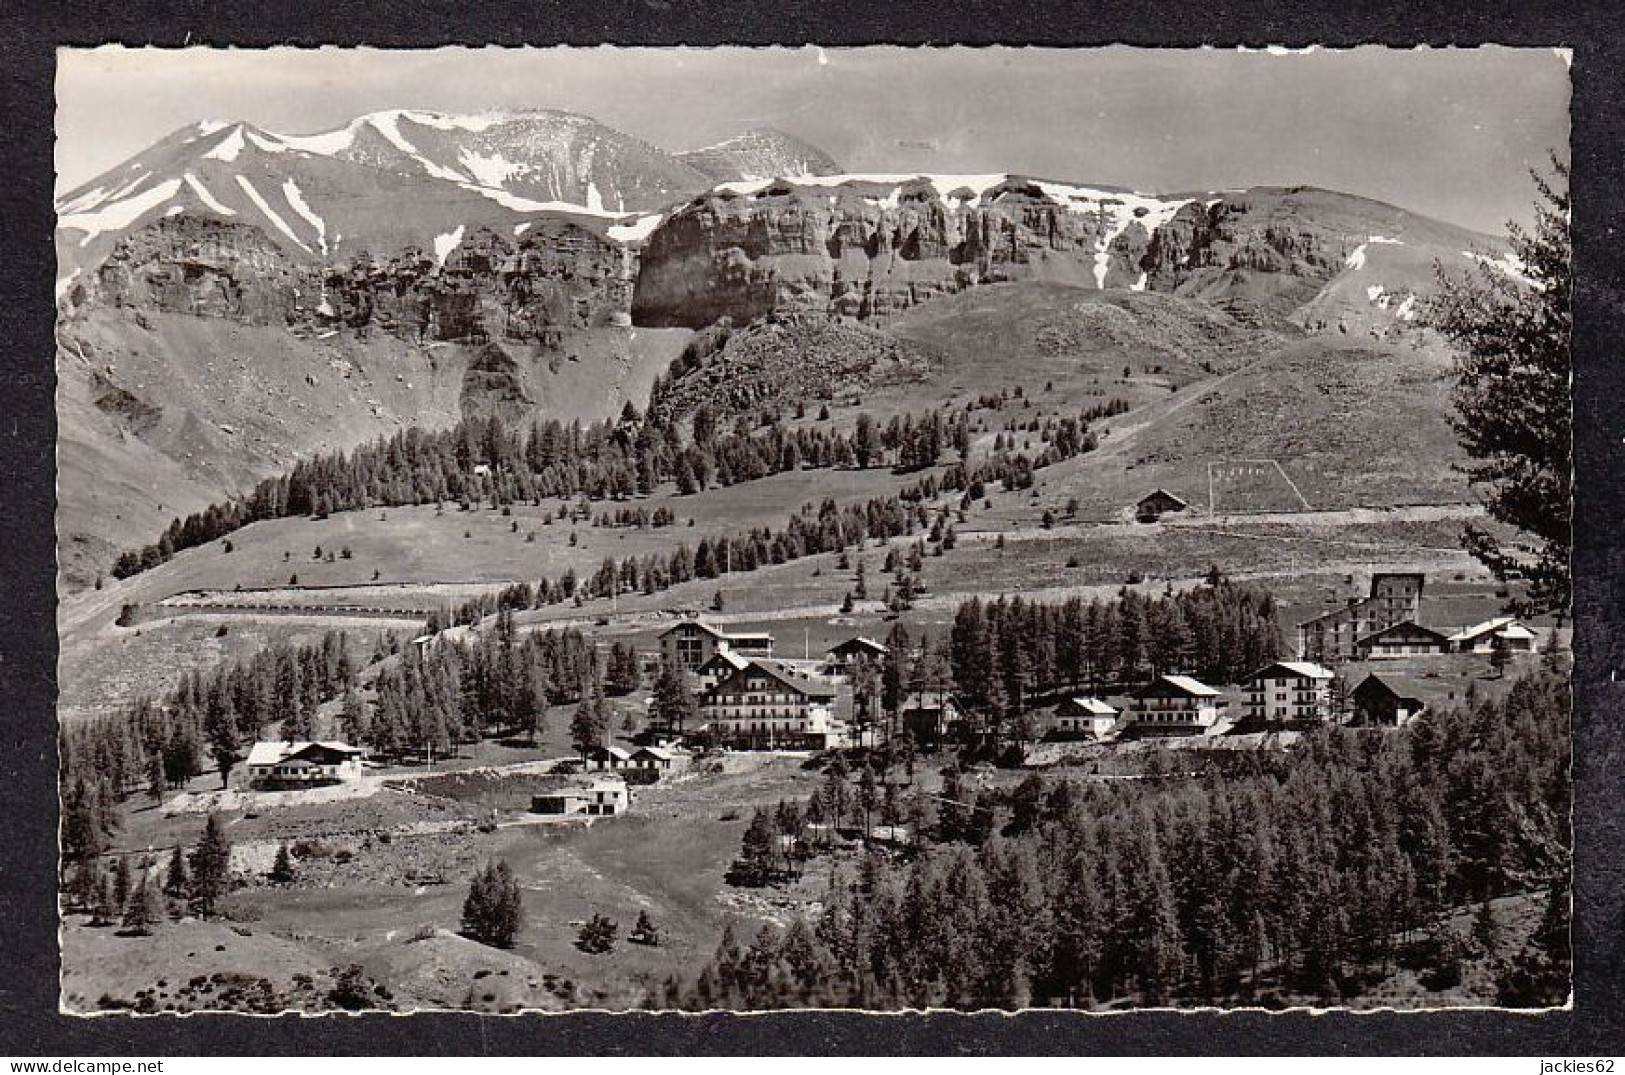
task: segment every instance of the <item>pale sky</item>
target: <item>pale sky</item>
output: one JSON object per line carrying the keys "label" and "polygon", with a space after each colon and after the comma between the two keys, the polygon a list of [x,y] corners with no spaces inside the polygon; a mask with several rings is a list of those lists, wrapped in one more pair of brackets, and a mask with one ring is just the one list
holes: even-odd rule
{"label": "pale sky", "polygon": [[338,127],[360,113],[389,108],[477,111],[494,108],[555,108],[580,112],[668,150],[696,148],[756,125],[773,126],[819,145],[851,171],[1011,172],[1159,192],[1305,183],[1372,197],[1494,234],[1510,219],[1528,220],[1533,194],[1526,172],[1555,150],[1567,159],[1569,84],[1567,62],[1550,49],[1388,50],[1378,48],[1286,55],[1215,50],[1099,49],[605,49],[269,50],[61,49],[57,83],[58,191],[76,187],[181,126],[203,119],[244,120],[278,133],[303,134]]}

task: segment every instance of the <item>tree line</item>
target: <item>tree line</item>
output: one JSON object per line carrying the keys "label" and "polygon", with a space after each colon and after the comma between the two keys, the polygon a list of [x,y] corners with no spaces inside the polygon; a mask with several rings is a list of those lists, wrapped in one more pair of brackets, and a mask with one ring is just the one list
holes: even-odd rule
{"label": "tree line", "polygon": [[[249,493],[171,522],[155,543],[119,555],[111,572],[122,579],[165,563],[177,552],[209,543],[257,521],[300,515],[322,518],[331,513],[376,507],[487,502],[496,507],[579,495],[590,500],[621,500],[651,493],[669,481],[682,496],[800,469],[894,467],[901,473],[935,466],[947,446],[955,449],[961,469],[970,461],[971,429],[968,410],[895,416],[883,425],[864,412],[850,434],[825,426],[784,424],[773,414],[755,428],[743,415],[724,430],[709,407],[700,407],[688,428],[641,417],[630,403],[620,419],[589,423],[534,420],[527,426],[511,426],[499,416],[467,417],[445,432],[411,428],[345,452],[324,453],[296,463],[289,472],[262,480]],[[1097,404],[1077,416],[1051,417],[1040,423],[1038,460],[1000,445],[980,475],[961,478],[958,486],[1005,477],[1014,465],[1027,471],[1095,447],[1088,423],[1115,410]],[[675,523],[667,508],[665,517],[642,519],[635,514],[612,517],[614,526]]]}

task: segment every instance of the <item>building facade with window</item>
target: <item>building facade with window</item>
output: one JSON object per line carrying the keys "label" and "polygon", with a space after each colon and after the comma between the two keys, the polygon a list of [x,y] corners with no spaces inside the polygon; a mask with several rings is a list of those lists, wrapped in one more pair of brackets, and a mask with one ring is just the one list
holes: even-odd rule
{"label": "building facade with window", "polygon": [[835,729],[836,686],[824,677],[816,676],[779,661],[759,657],[706,691],[700,698],[701,715],[721,741],[731,745],[755,748],[794,747],[811,744],[826,745]]}
{"label": "building facade with window", "polygon": [[1145,736],[1203,735],[1216,724],[1225,702],[1220,691],[1189,676],[1181,675],[1162,675],[1135,695],[1129,709],[1130,726],[1135,734]]}
{"label": "building facade with window", "polygon": [[1277,661],[1251,674],[1245,681],[1245,716],[1248,721],[1271,725],[1303,725],[1332,721],[1336,716],[1333,686],[1336,676],[1328,669],[1312,662],[1296,661]]}

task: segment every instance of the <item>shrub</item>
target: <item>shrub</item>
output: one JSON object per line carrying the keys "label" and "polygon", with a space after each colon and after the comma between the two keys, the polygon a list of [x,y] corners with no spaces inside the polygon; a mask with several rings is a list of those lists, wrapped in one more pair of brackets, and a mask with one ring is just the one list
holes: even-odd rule
{"label": "shrub", "polygon": [[613,950],[618,930],[617,923],[596,912],[581,928],[575,945],[582,951],[591,954],[603,954]]}

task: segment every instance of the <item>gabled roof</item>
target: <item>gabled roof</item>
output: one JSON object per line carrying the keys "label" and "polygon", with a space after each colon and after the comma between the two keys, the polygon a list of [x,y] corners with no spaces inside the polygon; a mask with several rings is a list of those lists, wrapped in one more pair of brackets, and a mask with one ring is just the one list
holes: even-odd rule
{"label": "gabled roof", "polygon": [[726,664],[736,671],[744,668],[750,663],[750,659],[726,648],[719,648],[710,658],[699,666],[699,670],[704,670],[713,664],[719,663]]}
{"label": "gabled roof", "polygon": [[314,748],[331,752],[353,755],[363,755],[363,750],[339,741],[258,741],[251,748],[245,764],[252,766],[274,765],[303,755]]}
{"label": "gabled roof", "polygon": [[1168,692],[1197,697],[1218,697],[1221,691],[1202,683],[1191,676],[1166,674],[1159,677],[1139,693],[1144,696]]}
{"label": "gabled roof", "polygon": [[649,746],[644,746],[633,753],[632,757],[647,756],[651,756],[660,760],[670,761],[674,760],[676,755],[672,752],[659,747]]}
{"label": "gabled roof", "polygon": [[1372,585],[1374,589],[1378,581],[1384,579],[1404,579],[1416,581],[1419,586],[1425,583],[1426,576],[1424,572],[1375,572],[1372,577]]}
{"label": "gabled roof", "polygon": [[626,760],[632,758],[632,752],[615,745],[597,746],[588,751],[595,756],[606,754],[620,760]]}
{"label": "gabled roof", "polygon": [[1298,623],[1298,627],[1304,627],[1321,621],[1338,617],[1351,618],[1356,616],[1370,604],[1370,598],[1360,598],[1351,603],[1330,609]]}
{"label": "gabled roof", "polygon": [[1280,676],[1270,676],[1276,669],[1283,670],[1289,677],[1319,680],[1330,680],[1335,676],[1332,671],[1316,663],[1303,661],[1276,661],[1253,673],[1246,678],[1250,681],[1265,678],[1284,678]]}
{"label": "gabled roof", "polygon": [[1181,498],[1159,487],[1151,492],[1138,499],[1137,504],[1143,504],[1148,501],[1161,497],[1172,501],[1182,507],[1188,506],[1187,502]]}
{"label": "gabled roof", "polygon": [[1487,634],[1508,631],[1515,627],[1532,638],[1534,633],[1512,615],[1503,615],[1475,624],[1449,636],[1448,641],[1455,643],[1473,641]]}
{"label": "gabled roof", "polygon": [[1439,632],[1420,625],[1413,620],[1405,620],[1394,624],[1356,640],[1356,646],[1363,646],[1375,641],[1391,633],[1403,631],[1416,634],[1423,634],[1442,644],[1448,641],[1445,635]]}
{"label": "gabled roof", "polygon": [[1120,710],[1101,699],[1091,696],[1070,697],[1067,702],[1094,715],[1100,716],[1117,715]]}
{"label": "gabled roof", "polygon": [[768,657],[750,660],[747,665],[718,683],[710,693],[719,693],[741,676],[748,675],[753,669],[761,672],[794,691],[809,697],[832,700],[838,693],[835,685],[826,679],[800,672],[780,661]]}
{"label": "gabled roof", "polygon": [[830,648],[829,653],[834,653],[851,648],[862,648],[878,654],[884,654],[889,652],[888,647],[865,637],[856,636],[840,643]]}
{"label": "gabled roof", "polygon": [[662,631],[658,637],[662,637],[687,628],[696,628],[719,639],[727,639],[727,635],[699,619],[685,619]]}
{"label": "gabled roof", "polygon": [[1428,703],[1446,700],[1450,693],[1449,684],[1444,681],[1404,674],[1383,672],[1370,674],[1355,687],[1352,693],[1356,695],[1364,695],[1369,693],[1374,684],[1398,698]]}

